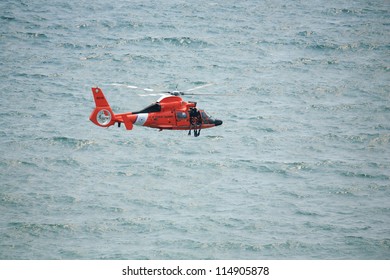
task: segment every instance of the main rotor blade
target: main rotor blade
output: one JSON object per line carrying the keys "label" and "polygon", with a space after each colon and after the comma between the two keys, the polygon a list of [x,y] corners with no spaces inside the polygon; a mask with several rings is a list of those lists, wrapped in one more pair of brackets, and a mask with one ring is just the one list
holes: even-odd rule
{"label": "main rotor blade", "polygon": [[208,83],[210,84],[207,84],[199,86],[186,90],[185,92],[189,92],[195,90],[196,90],[207,87],[213,85],[213,83]]}
{"label": "main rotor blade", "polygon": [[169,94],[175,96],[214,96],[217,94],[199,93],[193,93],[177,91],[167,91],[162,93]]}
{"label": "main rotor blade", "polygon": [[124,84],[116,83],[112,83],[108,85],[116,86],[127,87],[125,88],[136,89],[141,90],[149,92],[154,92],[154,89],[148,88],[142,88],[137,86]]}
{"label": "main rotor blade", "polygon": [[144,96],[142,97],[147,96],[163,96],[167,94],[163,93],[150,93],[148,94],[137,94],[140,96]]}
{"label": "main rotor blade", "polygon": [[203,96],[201,95],[208,96],[215,96],[215,94],[201,93],[195,93],[191,92],[193,91],[214,85],[213,83],[210,83],[191,88],[185,91],[173,90],[175,91],[162,91],[156,90],[149,88],[142,88],[134,85],[130,85],[122,83],[112,83],[107,85],[129,88],[130,89],[141,90],[148,93],[142,94],[137,94],[140,96],[161,96],[167,94],[175,96],[185,96],[183,95],[190,96]]}

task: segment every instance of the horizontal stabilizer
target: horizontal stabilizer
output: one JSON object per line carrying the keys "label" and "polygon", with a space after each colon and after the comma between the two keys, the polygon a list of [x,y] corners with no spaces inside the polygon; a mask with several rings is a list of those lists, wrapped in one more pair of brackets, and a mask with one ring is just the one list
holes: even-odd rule
{"label": "horizontal stabilizer", "polygon": [[133,126],[133,123],[130,117],[126,115],[124,115],[122,116],[123,120],[123,121],[127,130],[132,130]]}

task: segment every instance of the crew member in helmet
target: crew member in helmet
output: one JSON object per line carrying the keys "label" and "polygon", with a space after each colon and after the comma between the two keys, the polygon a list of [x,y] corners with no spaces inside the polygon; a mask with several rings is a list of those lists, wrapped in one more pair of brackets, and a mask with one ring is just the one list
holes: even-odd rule
{"label": "crew member in helmet", "polygon": [[191,129],[194,128],[194,136],[196,137],[200,135],[200,133],[202,121],[201,115],[198,109],[194,107],[193,107],[189,109],[190,123],[190,129],[188,135],[191,135]]}

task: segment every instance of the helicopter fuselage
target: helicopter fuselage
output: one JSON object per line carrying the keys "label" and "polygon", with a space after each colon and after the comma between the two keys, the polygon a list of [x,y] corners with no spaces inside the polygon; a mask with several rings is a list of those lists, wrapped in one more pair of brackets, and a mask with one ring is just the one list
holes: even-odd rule
{"label": "helicopter fuselage", "polygon": [[117,123],[119,127],[123,122],[127,130],[131,130],[134,125],[145,126],[162,130],[166,129],[175,130],[198,130],[221,125],[222,121],[211,117],[203,110],[198,110],[196,107],[196,102],[184,101],[181,97],[169,95],[163,96],[154,103],[142,110],[133,112],[114,114],[101,89],[97,87],[92,89],[96,107],[90,115],[90,120],[95,124],[102,127],[108,127]]}

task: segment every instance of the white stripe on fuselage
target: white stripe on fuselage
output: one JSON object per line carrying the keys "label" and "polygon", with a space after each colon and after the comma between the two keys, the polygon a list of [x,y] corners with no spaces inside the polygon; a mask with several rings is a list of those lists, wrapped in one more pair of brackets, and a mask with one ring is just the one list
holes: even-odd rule
{"label": "white stripe on fuselage", "polygon": [[146,113],[141,113],[137,115],[137,118],[134,124],[136,125],[140,125],[140,126],[144,125],[144,124],[146,121],[148,117],[148,114]]}

